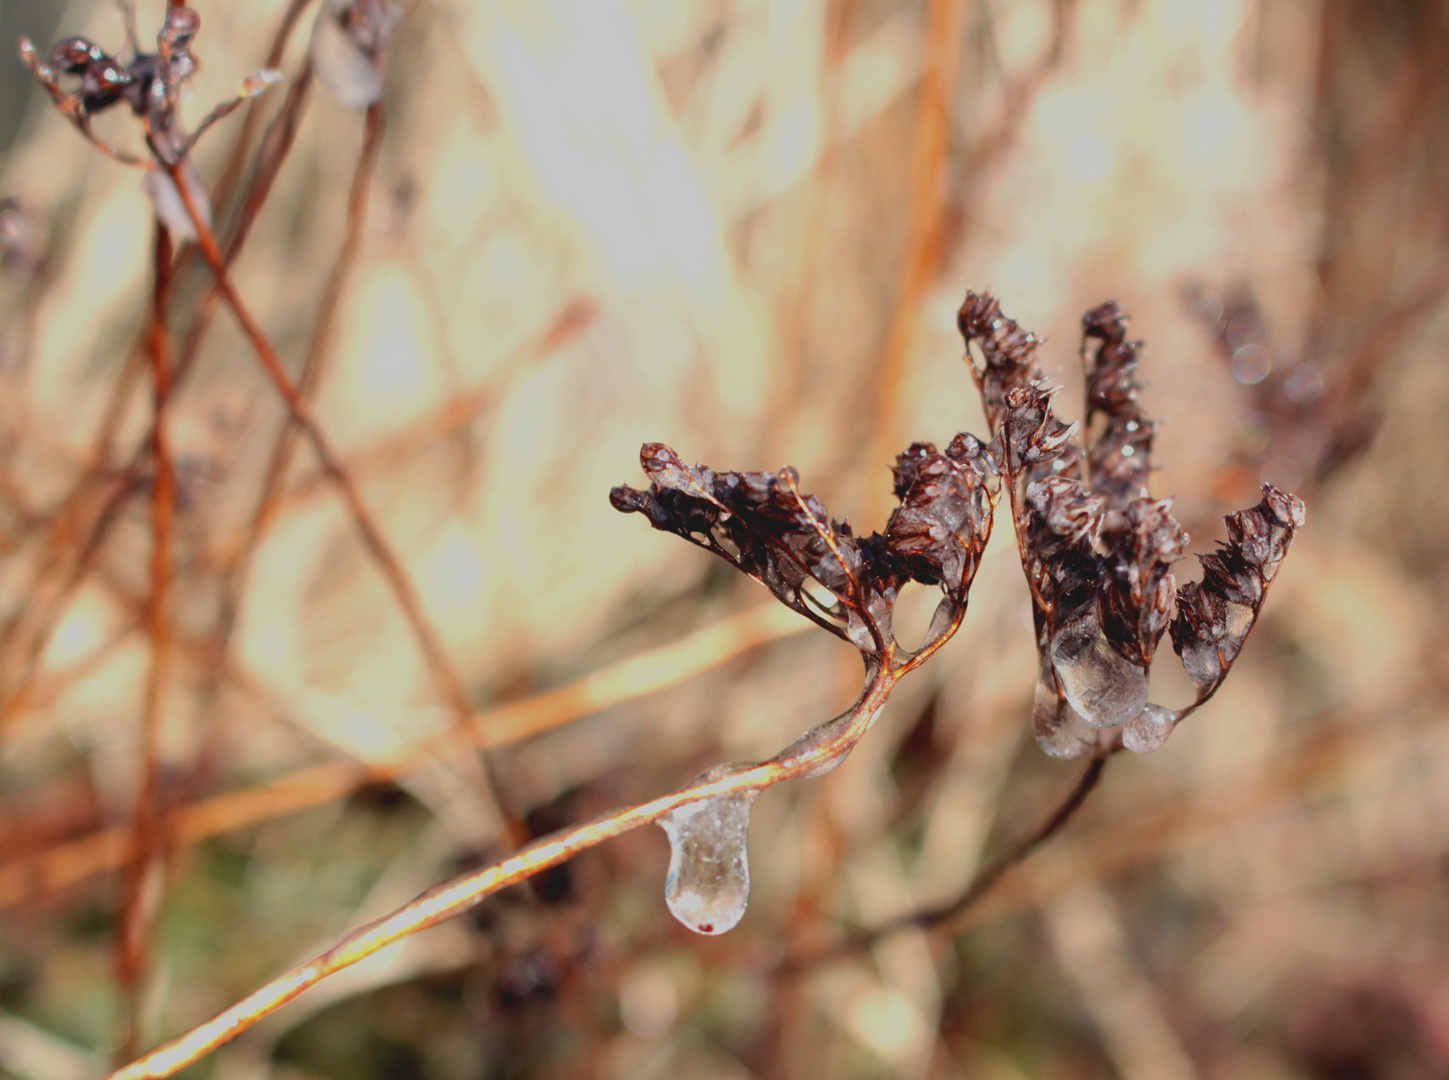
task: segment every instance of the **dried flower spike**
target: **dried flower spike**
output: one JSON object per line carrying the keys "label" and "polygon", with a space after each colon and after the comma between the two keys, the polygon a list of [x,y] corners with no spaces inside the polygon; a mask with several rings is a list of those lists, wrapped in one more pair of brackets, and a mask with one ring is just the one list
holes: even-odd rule
{"label": "dried flower spike", "polygon": [[[655,528],[674,533],[713,552],[766,585],[788,607],[858,647],[870,665],[913,666],[954,632],[965,612],[967,594],[991,528],[993,503],[998,487],[995,463],[979,441],[963,432],[941,453],[933,444],[917,443],[898,456],[893,472],[899,505],[883,533],[858,539],[848,523],[834,521],[817,498],[800,491],[798,474],[788,466],[777,473],[716,472],[703,465],[687,466],[667,445],[645,444],[640,460],[652,483],[646,491],[620,486],[610,496],[616,509],[645,514]],[[899,591],[910,579],[940,587],[943,595],[923,645],[908,651],[893,636],[892,613]]]}
{"label": "dried flower spike", "polygon": [[[957,319],[968,349],[975,342],[984,362],[971,365],[994,436],[992,445],[1010,492],[1020,554],[1031,592],[1039,658],[1034,720],[1037,738],[1047,753],[1066,758],[1118,743],[1141,752],[1161,745],[1174,725],[1214,693],[1254,623],[1270,581],[1304,515],[1301,500],[1266,486],[1264,504],[1229,518],[1230,545],[1204,560],[1209,572],[1203,583],[1177,590],[1172,569],[1189,540],[1172,514],[1170,500],[1153,500],[1148,487],[1155,424],[1140,411],[1136,373],[1140,344],[1127,340],[1127,318],[1115,303],[1104,304],[1084,315],[1081,353],[1087,382],[1084,447],[1072,442],[1079,429],[1056,418],[1035,354],[1040,340],[1003,316],[994,297],[969,293]],[[1147,702],[1148,677],[1159,641],[1168,628],[1199,693],[1193,704],[1176,711]]]}

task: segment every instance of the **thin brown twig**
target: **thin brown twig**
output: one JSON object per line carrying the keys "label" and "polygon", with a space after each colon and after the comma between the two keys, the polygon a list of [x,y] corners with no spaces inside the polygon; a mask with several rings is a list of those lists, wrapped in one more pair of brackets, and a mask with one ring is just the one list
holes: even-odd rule
{"label": "thin brown twig", "polygon": [[118,968],[126,1010],[126,1029],[120,1051],[123,1059],[133,1056],[141,1041],[140,1003],[151,929],[160,897],[156,888],[164,846],[161,824],[159,747],[162,703],[167,678],[170,647],[167,608],[170,587],[175,500],[175,472],[169,443],[167,417],[172,388],[172,366],[167,304],[173,250],[169,230],[158,221],[156,225],[152,310],[149,317],[148,352],[154,386],[154,413],[151,427],[152,495],[152,542],[151,581],[146,622],[151,644],[151,659],[145,687],[140,744],[142,767],[135,811],[135,857],[128,869],[124,900],[118,927]]}
{"label": "thin brown twig", "polygon": [[[231,284],[225,261],[214,236],[182,181],[180,164],[162,163],[172,178],[196,230],[200,248],[215,277],[222,298],[237,319],[268,376],[346,504],[365,546],[382,572],[413,631],[414,637],[434,680],[454,714],[458,731],[465,731],[471,721],[472,709],[464,683],[452,664],[403,567],[381,531],[351,477],[282,364],[273,346]],[[509,832],[519,835],[493,792],[491,782],[480,768],[480,792]]]}
{"label": "thin brown twig", "polygon": [[603,842],[656,821],[685,804],[709,798],[761,791],[784,781],[812,776],[847,754],[862,737],[902,675],[888,663],[880,663],[861,695],[830,736],[801,751],[788,749],[772,759],[715,780],[690,785],[645,803],[614,810],[529,843],[506,859],[432,889],[392,913],[349,934],[334,947],[281,976],[203,1024],[113,1074],[106,1080],[161,1080],[209,1054],[330,975],[351,966],[394,943],[469,910],[483,899]]}
{"label": "thin brown twig", "polygon": [[[578,719],[668,689],[765,644],[803,631],[809,624],[772,603],[723,620],[672,643],[606,667],[565,686],[477,714],[472,723],[474,739],[485,750],[512,745],[559,728]],[[205,839],[272,820],[345,797],[367,785],[391,782],[433,765],[456,747],[451,738],[427,740],[404,751],[394,760],[369,763],[335,762],[306,768],[267,783],[217,795],[180,807],[171,815],[166,832],[177,851]],[[54,847],[33,858],[14,860],[0,868],[0,910],[23,904],[124,864],[134,846],[134,833],[118,826]],[[247,687],[252,681],[229,664],[226,677]]]}
{"label": "thin brown twig", "polygon": [[868,461],[886,460],[897,441],[895,427],[907,362],[915,343],[921,306],[940,269],[944,253],[945,186],[950,154],[951,101],[960,60],[965,0],[929,0],[922,39],[923,63],[910,172],[910,216],[902,284],[889,329],[884,354],[876,375]]}
{"label": "thin brown twig", "polygon": [[912,928],[929,932],[949,934],[959,927],[961,921],[997,884],[1010,870],[1024,861],[1065,826],[1081,807],[1098,784],[1108,759],[1106,755],[1098,754],[1093,756],[1086,769],[1063,801],[1033,829],[1019,838],[996,858],[978,870],[961,894],[947,904],[899,917],[879,926],[850,935],[843,940],[810,955],[786,962],[781,970],[785,972],[796,971],[866,950],[878,941],[902,930]]}
{"label": "thin brown twig", "polygon": [[[116,486],[81,548],[81,556],[72,566],[51,605],[43,610],[38,630],[23,654],[28,658],[0,710],[0,721],[17,713],[17,704],[24,699],[37,660],[58,620],[60,610],[85,577],[127,497],[138,484],[150,450],[149,434],[138,446],[116,480]],[[226,247],[226,266],[235,262],[295,140],[311,79],[310,64],[304,63],[289,87],[287,98],[259,151],[257,167],[234,232]],[[130,353],[114,388],[92,450],[89,466],[45,520],[53,525],[76,513],[81,503],[108,474],[116,435],[133,391],[145,369],[146,330]],[[214,285],[200,299],[192,323],[177,352],[172,378],[173,389],[180,386],[190,373],[213,315],[217,293]],[[267,64],[276,67],[295,22],[311,0],[294,0],[275,36]],[[167,277],[172,283],[184,271],[191,248],[184,248]],[[227,170],[239,169],[246,146],[240,141]],[[59,556],[65,545],[52,544],[54,571],[59,572],[65,563]]]}
{"label": "thin brown twig", "polygon": [[[367,111],[363,139],[350,191],[344,236],[325,287],[297,386],[301,399],[311,401],[321,376],[345,288],[355,266],[365,224],[369,193],[385,128],[383,106],[377,101]],[[295,452],[297,423],[289,413],[274,445],[254,510],[248,522],[241,545],[222,568],[221,602],[213,635],[212,655],[199,696],[198,712],[207,715],[219,689],[222,669],[240,608],[241,597],[252,558],[279,505],[283,483]]]}

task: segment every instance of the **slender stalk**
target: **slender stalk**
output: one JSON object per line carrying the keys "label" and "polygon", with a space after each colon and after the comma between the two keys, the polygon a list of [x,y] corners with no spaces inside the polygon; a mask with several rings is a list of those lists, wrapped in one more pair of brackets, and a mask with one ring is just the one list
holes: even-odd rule
{"label": "slender stalk", "polygon": [[1099,754],[1094,756],[1077,782],[1058,806],[1034,828],[1019,838],[995,859],[981,868],[960,895],[945,905],[906,915],[879,926],[852,935],[814,954],[786,962],[781,969],[785,973],[795,972],[827,961],[862,952],[881,939],[908,928],[948,934],[958,927],[961,921],[996,885],[1011,869],[1021,863],[1065,826],[1081,807],[1098,784],[1108,757]]}
{"label": "slender stalk", "polygon": [[[198,712],[208,715],[220,686],[224,664],[240,608],[241,598],[252,558],[281,501],[283,482],[294,456],[297,428],[294,417],[290,413],[276,439],[262,482],[261,491],[239,547],[222,568],[222,594],[213,637],[211,656],[199,697]],[[333,265],[315,321],[312,337],[297,386],[299,396],[310,401],[319,382],[345,289],[354,269],[366,219],[369,192],[385,127],[382,102],[376,102],[367,111],[363,140],[350,192],[344,237]]]}
{"label": "slender stalk", "polygon": [[719,780],[691,785],[645,803],[608,812],[525,845],[506,859],[435,888],[388,915],[353,932],[331,949],[296,967],[193,1030],[112,1074],[107,1080],[161,1080],[212,1052],[330,975],[355,964],[394,943],[469,910],[486,897],[617,836],[656,821],[684,804],[712,797],[761,790],[787,780],[812,776],[847,754],[862,737],[901,676],[882,663],[873,674],[864,692],[831,736],[802,751],[786,750],[775,758]]}
{"label": "slender stalk", "polygon": [[173,385],[167,307],[172,251],[170,232],[158,221],[156,227],[153,294],[147,349],[154,385],[154,409],[150,445],[153,473],[151,489],[152,535],[151,585],[147,606],[146,624],[151,643],[151,658],[145,689],[140,743],[142,767],[135,813],[135,857],[129,869],[118,933],[118,969],[127,1011],[127,1025],[120,1052],[127,1058],[135,1053],[141,1039],[141,999],[151,928],[159,897],[155,886],[164,842],[161,830],[159,738],[163,697],[167,678],[170,648],[167,607],[170,586],[175,500],[175,474],[169,443],[167,416]]}
{"label": "slender stalk", "polygon": [[[561,727],[577,719],[667,689],[767,643],[803,631],[808,625],[774,603],[723,620],[670,644],[611,665],[570,684],[477,714],[471,726],[479,746],[486,750],[511,745]],[[336,762],[305,768],[260,785],[215,795],[176,809],[168,821],[168,839],[178,850],[210,837],[259,824],[343,798],[369,784],[390,782],[436,764],[455,744],[426,739],[392,760],[367,764]],[[123,864],[134,849],[135,833],[121,825],[46,850],[33,858],[15,860],[0,867],[0,910],[31,901]]]}
{"label": "slender stalk", "polygon": [[[459,731],[471,725],[472,709],[463,681],[453,666],[406,573],[311,410],[283,366],[272,344],[234,289],[215,236],[199,212],[181,177],[181,163],[162,162],[158,167],[165,168],[171,176],[196,230],[201,251],[212,272],[224,303],[231,309],[271,382],[285,402],[295,423],[306,435],[320,463],[345,502],[364,544],[391,588],[437,686],[453,712]],[[480,773],[478,778],[482,795],[515,838],[518,831],[505,815],[488,778]]]}

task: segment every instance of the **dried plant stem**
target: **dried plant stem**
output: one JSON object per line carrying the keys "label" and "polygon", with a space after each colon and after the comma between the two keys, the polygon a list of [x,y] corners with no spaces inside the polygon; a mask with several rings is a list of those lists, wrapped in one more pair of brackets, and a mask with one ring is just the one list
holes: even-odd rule
{"label": "dried plant stem", "polygon": [[1065,826],[1081,807],[1098,784],[1108,759],[1106,755],[1098,754],[1093,757],[1077,782],[1059,805],[1033,829],[1018,839],[996,858],[979,869],[962,893],[949,903],[927,910],[906,915],[879,926],[853,935],[819,953],[787,966],[801,968],[863,951],[881,939],[901,930],[912,928],[936,933],[949,934],[957,930],[963,917],[973,909],[1011,869],[1024,861]]}
{"label": "dried plant stem", "polygon": [[692,785],[645,803],[612,811],[532,842],[498,863],[435,888],[391,914],[356,931],[319,956],[295,968],[193,1030],[111,1075],[107,1080],[161,1080],[200,1059],[330,975],[375,954],[387,946],[469,910],[486,897],[616,836],[656,821],[678,807],[702,799],[765,789],[783,781],[811,776],[849,752],[870,725],[902,674],[883,663],[873,675],[864,692],[832,735],[804,751],[783,753],[771,760],[711,782]]}
{"label": "dried plant stem", "polygon": [[[381,570],[409,624],[429,670],[454,715],[458,732],[467,730],[473,711],[463,681],[453,666],[406,573],[360,495],[356,485],[283,366],[273,346],[231,284],[223,256],[213,233],[199,213],[182,177],[180,164],[162,165],[169,172],[197,232],[199,246],[214,275],[222,299],[233,312],[270,380],[283,398],[295,423],[306,435],[320,463],[343,498],[368,551]],[[505,826],[511,824],[481,768],[478,777],[481,793]]]}
{"label": "dried plant stem", "polygon": [[960,59],[965,0],[929,0],[922,40],[923,63],[910,172],[910,212],[902,284],[888,332],[884,355],[876,375],[868,461],[885,461],[898,441],[894,430],[901,402],[904,373],[915,342],[921,306],[939,271],[944,254],[943,218],[946,177],[950,154],[951,100]]}
{"label": "dried plant stem", "polygon": [[[277,438],[263,478],[260,493],[240,546],[222,568],[222,593],[208,668],[203,680],[198,709],[204,715],[208,713],[218,691],[251,560],[280,503],[283,483],[295,451],[296,422],[290,412]],[[310,402],[321,376],[345,288],[355,265],[366,219],[368,196],[385,127],[382,103],[378,102],[368,108],[364,133],[349,198],[344,237],[330,273],[316,317],[312,337],[297,384],[298,396]]]}
{"label": "dried plant stem", "polygon": [[[478,714],[471,725],[477,744],[485,750],[514,744],[558,728],[580,718],[675,686],[760,646],[803,631],[809,625],[773,603],[733,616],[670,644],[614,664],[566,686]],[[338,762],[303,769],[268,783],[211,797],[177,809],[170,817],[167,830],[168,839],[178,850],[207,838],[254,825],[343,798],[365,785],[390,782],[434,764],[454,746],[452,739],[427,741],[391,761],[361,764]],[[33,858],[13,861],[0,868],[0,910],[24,903],[122,865],[134,849],[134,834],[122,826],[50,848]]]}
{"label": "dried plant stem", "polygon": [[147,348],[154,386],[154,409],[149,450],[153,468],[151,489],[152,535],[151,583],[145,620],[151,644],[151,659],[145,687],[140,745],[142,767],[135,813],[135,854],[126,876],[125,894],[118,929],[118,968],[127,1014],[126,1032],[121,1047],[122,1060],[134,1055],[140,1040],[140,1006],[151,928],[159,899],[157,882],[164,843],[161,828],[159,745],[162,703],[168,672],[170,645],[167,606],[170,584],[174,523],[175,475],[168,435],[167,415],[172,389],[172,373],[167,304],[173,250],[168,229],[158,221],[156,227],[153,294]]}
{"label": "dried plant stem", "polygon": [[[149,436],[137,448],[115,481],[115,487],[94,522],[77,558],[50,603],[41,607],[32,639],[22,651],[25,660],[0,710],[0,728],[26,698],[35,665],[68,599],[84,579],[127,498],[137,487],[152,444]],[[261,148],[257,167],[233,235],[226,247],[225,263],[229,268],[240,253],[294,142],[310,84],[310,66],[305,63],[292,83],[285,103]],[[145,369],[146,338],[143,330],[142,339],[132,351],[115,386],[92,451],[90,464],[48,519],[49,524],[62,529],[96,487],[111,478],[109,462],[126,406]],[[210,325],[218,293],[215,284],[200,299],[189,330],[179,345],[172,373],[173,389],[186,381]],[[62,574],[66,562],[58,556],[71,545],[51,542],[56,555],[49,573]],[[168,284],[184,271],[189,248],[185,248],[168,275]],[[271,55],[278,58],[291,24],[287,22],[275,39]],[[289,16],[293,23],[310,0],[296,0]]]}
{"label": "dried plant stem", "polygon": [[[261,116],[262,98],[248,104],[231,151],[222,169],[212,199],[215,206],[226,205],[241,178],[252,136]],[[283,14],[262,67],[268,69],[279,69],[289,40],[301,17],[312,0],[292,0]],[[305,60],[292,79],[287,99],[272,129],[291,127],[293,134],[305,92],[305,84],[310,83],[310,62]],[[268,159],[264,153],[260,160],[264,165]]]}

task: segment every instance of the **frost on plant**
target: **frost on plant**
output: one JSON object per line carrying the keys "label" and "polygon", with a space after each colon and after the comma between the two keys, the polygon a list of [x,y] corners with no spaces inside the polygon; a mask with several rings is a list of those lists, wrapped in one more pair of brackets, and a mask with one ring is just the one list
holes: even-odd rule
{"label": "frost on plant", "polygon": [[[1070,757],[1120,744],[1142,753],[1162,746],[1174,725],[1215,693],[1255,622],[1270,583],[1305,513],[1299,499],[1265,484],[1261,505],[1228,517],[1229,543],[1204,559],[1205,579],[1178,589],[1172,570],[1189,540],[1171,513],[1170,500],[1154,500],[1148,486],[1154,424],[1139,409],[1136,373],[1140,344],[1126,340],[1127,319],[1116,303],[1103,304],[1084,315],[1082,352],[1087,388],[1083,446],[1073,442],[1079,426],[1063,424],[1054,414],[1044,375],[1034,359],[1039,340],[1002,315],[994,297],[969,293],[957,317],[967,347],[976,344],[983,363],[971,365],[994,436],[990,449],[999,461],[1010,496],[1018,543],[1032,598],[1040,664],[1033,718],[1038,741],[1053,756]],[[1148,676],[1157,646],[1167,630],[1198,692],[1195,701],[1178,711],[1147,702]]]}
{"label": "frost on plant", "polygon": [[[848,522],[835,522],[817,498],[800,490],[798,474],[788,466],[777,473],[716,472],[703,465],[687,466],[671,448],[654,442],[641,450],[641,463],[652,484],[644,491],[620,485],[610,495],[616,509],[644,514],[656,529],[672,532],[715,553],[765,585],[788,607],[856,646],[870,665],[910,665],[935,649],[958,627],[965,610],[968,591],[991,528],[993,501],[998,488],[996,464],[977,438],[963,432],[942,452],[930,443],[916,443],[898,457],[893,470],[898,506],[884,533],[857,538]],[[901,588],[911,580],[939,587],[943,594],[923,645],[908,651],[896,642],[892,628],[893,607]]]}

